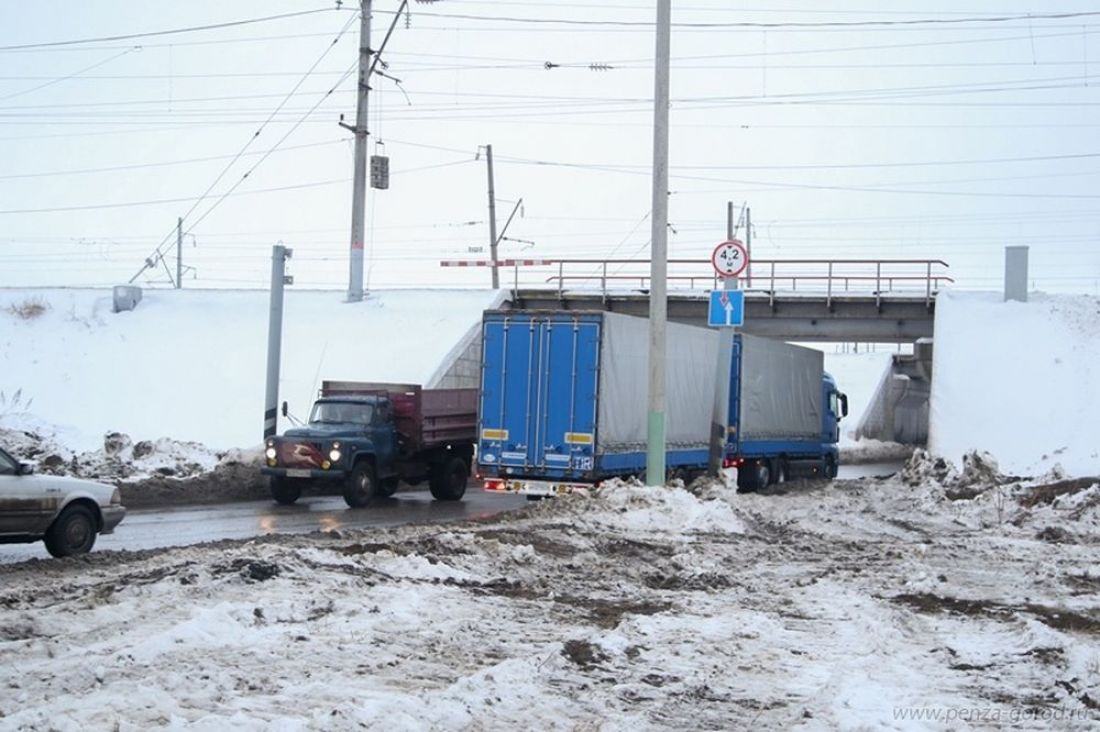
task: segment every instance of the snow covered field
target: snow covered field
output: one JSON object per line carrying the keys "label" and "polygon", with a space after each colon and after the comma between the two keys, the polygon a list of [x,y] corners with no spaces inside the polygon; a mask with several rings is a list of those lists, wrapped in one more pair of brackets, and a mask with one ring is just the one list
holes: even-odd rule
{"label": "snow covered field", "polygon": [[402,729],[919,729],[963,726],[1086,729],[1100,720],[1100,573],[1100,484],[999,484],[995,469],[977,462],[961,477],[921,454],[901,478],[801,485],[770,495],[739,495],[718,484],[659,490],[617,484],[593,497],[573,496],[483,522],[267,539],[126,555],[96,554],[81,562],[33,562],[0,568],[0,729],[137,730],[158,726],[195,730]]}

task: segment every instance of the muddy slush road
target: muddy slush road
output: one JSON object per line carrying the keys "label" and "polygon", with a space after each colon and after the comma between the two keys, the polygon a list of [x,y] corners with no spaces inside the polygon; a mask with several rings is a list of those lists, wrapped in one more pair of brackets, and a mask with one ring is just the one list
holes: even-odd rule
{"label": "muddy slush road", "polygon": [[[526,499],[518,496],[485,493],[476,481],[470,481],[464,500],[453,503],[435,502],[427,490],[406,489],[366,509],[350,510],[341,497],[333,495],[306,495],[293,506],[280,506],[268,499],[207,504],[131,509],[115,534],[98,537],[94,551],[135,551],[279,534],[298,534],[354,528],[386,527],[417,523],[435,523],[483,518],[527,505]],[[49,559],[42,542],[31,544],[0,545],[0,564],[8,564],[34,558]],[[891,462],[861,465],[842,466],[840,477],[850,479],[894,474],[900,466]]]}

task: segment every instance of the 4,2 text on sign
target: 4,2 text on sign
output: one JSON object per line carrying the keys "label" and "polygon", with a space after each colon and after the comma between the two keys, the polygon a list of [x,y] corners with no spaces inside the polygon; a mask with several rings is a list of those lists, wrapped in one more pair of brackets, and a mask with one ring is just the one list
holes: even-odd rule
{"label": "4,2 text on sign", "polygon": [[725,278],[735,277],[742,273],[748,265],[748,254],[744,244],[740,241],[735,239],[723,242],[716,247],[712,255],[712,263],[718,275]]}

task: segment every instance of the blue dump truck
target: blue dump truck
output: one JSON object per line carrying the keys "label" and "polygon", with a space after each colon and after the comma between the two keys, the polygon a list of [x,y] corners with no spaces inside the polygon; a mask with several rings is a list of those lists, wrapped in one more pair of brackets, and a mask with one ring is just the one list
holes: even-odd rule
{"label": "blue dump truck", "polygon": [[[487,490],[546,496],[586,488],[611,477],[644,474],[646,460],[648,359],[648,320],[609,312],[555,311],[486,312],[483,319],[483,356],[478,429],[478,471]],[[760,338],[736,335],[729,375],[729,409],[722,452],[723,466],[737,467],[739,488],[751,491],[799,474],[836,476],[838,420],[846,410],[846,399],[823,369],[821,352]],[[720,334],[716,331],[669,322],[667,336],[666,463],[671,477],[690,479],[708,469]]]}
{"label": "blue dump truck", "polygon": [[418,385],[407,384],[325,381],[307,424],[266,440],[264,474],[268,475],[271,495],[278,503],[293,504],[305,488],[314,484],[339,487],[349,507],[364,507],[376,499],[393,496],[402,480],[413,486],[426,480],[436,501],[457,501],[463,497],[471,468],[476,432],[477,389],[423,389]]}

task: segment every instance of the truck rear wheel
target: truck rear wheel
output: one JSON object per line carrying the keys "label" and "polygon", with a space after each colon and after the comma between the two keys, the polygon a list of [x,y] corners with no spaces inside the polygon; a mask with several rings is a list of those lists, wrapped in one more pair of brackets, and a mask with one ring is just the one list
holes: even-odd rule
{"label": "truck rear wheel", "polygon": [[754,492],[767,487],[771,481],[771,471],[767,460],[754,460],[739,467],[737,474],[738,491],[743,493]]}
{"label": "truck rear wheel", "polygon": [[457,501],[463,498],[469,473],[469,466],[461,457],[452,456],[443,463],[434,467],[429,480],[430,491],[435,499],[441,501]]}
{"label": "truck rear wheel", "polygon": [[356,508],[366,507],[379,493],[378,483],[373,465],[369,461],[363,460],[355,465],[345,484],[344,491],[344,498],[349,507]]}
{"label": "truck rear wheel", "polygon": [[295,503],[301,495],[301,484],[297,481],[278,476],[271,476],[269,483],[270,494],[277,503],[284,505],[290,505]]}

